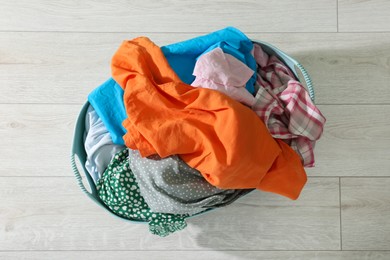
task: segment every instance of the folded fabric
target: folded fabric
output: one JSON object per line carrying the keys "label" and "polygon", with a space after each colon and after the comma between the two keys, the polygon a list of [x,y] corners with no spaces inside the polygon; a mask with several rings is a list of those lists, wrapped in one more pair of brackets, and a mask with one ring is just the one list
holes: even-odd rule
{"label": "folded fabric", "polygon": [[129,219],[136,220],[145,221],[149,223],[149,229],[152,234],[158,235],[164,237],[176,231],[184,229],[187,225],[185,219],[189,215],[178,215],[158,213],[151,211],[141,195],[139,188],[134,176],[130,170],[128,156],[128,150],[127,148],[117,153],[105,172],[103,174],[97,185],[98,194],[101,200],[110,208],[112,212],[119,216]]}
{"label": "folded fabric", "polygon": [[87,156],[86,159],[85,166],[87,170],[93,179],[96,184],[101,175],[105,170],[107,166],[116,153],[122,150],[124,147],[123,145],[119,145],[113,144],[111,137],[104,124],[102,120],[101,120],[92,106],[89,106],[86,116],[85,125],[85,140],[84,145]]}
{"label": "folded fabric", "polygon": [[181,42],[161,47],[161,49],[167,59],[169,64],[183,82],[189,84],[193,82],[195,78],[192,74],[197,59],[202,55],[218,47],[224,52],[233,56],[245,64],[253,70],[252,76],[246,83],[246,88],[250,93],[254,94],[254,87],[256,79],[256,62],[252,53],[253,45],[250,39],[243,33],[239,30],[233,27],[227,27],[227,28],[205,35]]}
{"label": "folded fabric", "polygon": [[199,87],[217,90],[246,105],[251,107],[255,102],[255,98],[245,87],[246,82],[250,79],[254,72],[252,69],[231,55],[223,52],[221,48],[218,47],[198,58],[193,73],[196,77],[191,85],[195,87]]}
{"label": "folded fabric", "polygon": [[251,191],[251,189],[229,190],[218,189],[207,182],[198,171],[190,167],[186,164],[177,156],[171,156],[163,159],[156,154],[146,158],[142,158],[139,152],[135,150],[129,150],[130,169],[136,178],[142,196],[152,211],[161,213],[184,214],[188,214],[192,215],[206,210],[206,209],[225,206],[229,204]]}
{"label": "folded fabric", "polygon": [[130,149],[139,150],[143,158],[157,153],[162,158],[177,154],[190,166],[197,169],[208,182],[221,189],[245,189],[256,188],[277,193],[293,199],[297,198],[306,181],[306,175],[298,155],[284,142],[274,140],[261,120],[251,109],[223,94],[212,90],[200,88],[194,88],[182,82],[176,74],[170,67],[164,55],[158,46],[145,37],[141,37],[130,41],[124,41],[112,58],[112,74],[114,79],[124,90],[124,102],[128,117],[122,124],[128,130],[124,137],[125,143]]}
{"label": "folded fabric", "polygon": [[104,83],[89,94],[88,99],[91,105],[95,108],[96,112],[103,122],[111,136],[114,144],[124,145],[124,141],[122,137],[126,132],[125,128],[122,125],[123,120],[127,117],[123,102],[123,91],[121,87],[111,78]]}
{"label": "folded fabric", "polygon": [[[256,80],[256,62],[252,53],[253,49],[253,45],[249,38],[238,29],[231,27],[227,28],[202,36],[185,41],[161,47],[163,52],[173,70],[174,70],[185,83],[190,84],[196,79],[192,74],[195,66],[196,60],[204,54],[218,47],[227,53],[244,63],[254,71],[246,83],[246,87],[248,91],[253,94]],[[95,107],[99,116],[103,121],[111,135],[115,144],[124,144],[122,137],[125,133],[122,123],[126,117],[126,113],[123,104],[123,91],[112,78],[110,78],[90,94],[88,98],[89,102]]]}
{"label": "folded fabric", "polygon": [[321,136],[326,119],[312,101],[308,93],[299,81],[296,80],[293,74],[288,67],[283,64],[277,57],[273,55],[269,57],[262,49],[260,45],[254,44],[254,55],[259,66],[257,80],[258,90],[255,97],[256,101],[252,108],[259,116],[263,120],[273,137],[285,140],[301,157],[304,166],[309,167],[314,166],[314,144]]}

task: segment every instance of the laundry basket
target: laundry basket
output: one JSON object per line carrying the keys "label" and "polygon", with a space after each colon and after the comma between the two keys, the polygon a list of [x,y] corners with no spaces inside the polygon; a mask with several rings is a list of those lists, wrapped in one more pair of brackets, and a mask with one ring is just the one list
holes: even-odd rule
{"label": "laundry basket", "polygon": [[[85,120],[87,112],[89,106],[89,102],[86,102],[80,112],[76,122],[71,155],[71,165],[78,184],[83,192],[96,203],[117,217],[129,221],[139,223],[146,223],[146,222],[134,219],[129,219],[121,217],[113,213],[99,198],[95,184],[92,178],[85,167],[86,157],[86,152],[84,146]],[[295,75],[296,77],[306,89],[313,102],[315,97],[314,91],[310,77],[302,65],[282,51],[272,45],[262,41],[252,41],[255,43],[259,44],[266,53],[277,56],[280,60],[286,64]],[[89,186],[89,190],[85,187],[80,172],[85,176],[86,182]],[[76,163],[76,155],[79,161],[81,169],[80,170]],[[212,210],[210,209],[192,216],[196,216]]]}

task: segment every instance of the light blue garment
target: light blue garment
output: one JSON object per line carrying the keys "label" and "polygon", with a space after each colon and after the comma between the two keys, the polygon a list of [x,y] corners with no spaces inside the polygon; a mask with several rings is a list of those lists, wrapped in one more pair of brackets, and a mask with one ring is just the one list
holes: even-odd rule
{"label": "light blue garment", "polygon": [[88,95],[88,100],[95,110],[96,112],[103,122],[110,134],[114,144],[124,145],[124,141],[122,136],[126,133],[126,129],[122,125],[122,123],[127,117],[123,101],[123,96],[124,92],[120,86],[111,78],[94,90]]}
{"label": "light blue garment", "polygon": [[246,85],[248,91],[253,94],[254,92],[254,87],[256,79],[256,62],[252,54],[253,44],[247,36],[239,30],[233,27],[227,27],[227,28],[202,36],[181,42],[161,47],[161,49],[168,61],[170,65],[183,82],[190,84],[194,81],[195,78],[192,74],[197,58],[203,54],[209,52],[219,46],[224,52],[233,56],[245,64],[255,72]]}
{"label": "light blue garment", "polygon": [[[253,44],[247,36],[237,29],[232,27],[227,28],[202,36],[185,41],[161,47],[161,49],[170,65],[184,83],[191,84],[196,77],[192,75],[197,58],[219,46],[224,52],[233,56],[245,64],[255,72],[246,85],[246,89],[253,94],[255,90],[254,87],[256,79],[256,62],[251,52],[253,48]],[[123,89],[111,78],[97,88],[89,95],[88,99],[105,125],[110,134],[114,143],[123,145],[124,141],[122,137],[126,132],[122,124],[123,120],[127,118],[126,112],[123,102]]]}
{"label": "light blue garment", "polygon": [[93,179],[96,184],[105,170],[116,153],[124,149],[124,146],[122,145],[113,144],[112,139],[104,124],[95,111],[92,106],[88,107],[85,123],[85,138],[84,145],[87,157],[86,159],[85,166],[87,170]]}

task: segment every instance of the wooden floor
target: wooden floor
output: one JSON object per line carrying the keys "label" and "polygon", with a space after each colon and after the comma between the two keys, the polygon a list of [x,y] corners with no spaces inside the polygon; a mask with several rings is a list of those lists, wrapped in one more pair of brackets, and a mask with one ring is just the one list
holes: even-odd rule
{"label": "wooden floor", "polygon": [[[0,134],[2,142],[0,150],[0,259],[390,259],[390,0],[297,0],[272,1],[264,0],[188,1],[166,0],[102,1],[2,0],[0,10]],[[305,66],[313,79],[316,92],[316,102],[328,119],[324,135],[316,147],[317,167],[308,171],[309,181],[298,201],[293,201],[271,194],[255,192],[227,207],[190,220],[188,228],[163,239],[148,233],[147,226],[124,222],[108,214],[86,197],[80,190],[72,174],[69,157],[74,125],[77,115],[89,92],[110,76],[110,59],[122,40],[144,35],[161,45],[172,43],[216,30],[229,25],[238,27],[251,38],[270,42],[297,59]]]}

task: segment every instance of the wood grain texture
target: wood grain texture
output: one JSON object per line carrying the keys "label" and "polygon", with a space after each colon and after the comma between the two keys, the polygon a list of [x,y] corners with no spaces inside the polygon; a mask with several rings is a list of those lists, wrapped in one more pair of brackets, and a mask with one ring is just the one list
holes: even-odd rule
{"label": "wood grain texture", "polygon": [[[390,2],[385,0],[297,0],[275,1],[256,0],[238,1],[187,1],[165,0],[105,1],[97,0],[75,1],[23,0],[19,1],[3,0],[0,6],[0,131],[1,138],[0,153],[0,259],[230,259],[357,259],[390,259],[390,158],[389,154],[390,140]],[[80,190],[72,173],[69,160],[74,123],[82,105],[91,91],[110,77],[110,59],[122,41],[139,36],[148,36],[159,45],[165,45],[211,32],[230,25],[237,27],[251,38],[271,43],[298,60],[308,71],[314,82],[317,103],[328,120],[323,136],[316,146],[316,168],[308,170],[309,180],[298,201],[293,201],[268,193],[254,192],[227,207],[189,220],[187,228],[164,239],[149,234],[146,225],[129,223],[116,218],[88,199]]]}
{"label": "wood grain texture", "polygon": [[390,2],[386,0],[338,0],[338,14],[339,32],[359,32],[386,31],[390,31]]}
{"label": "wood grain texture", "polygon": [[188,220],[189,226],[184,230],[163,239],[149,233],[147,225],[130,223],[119,219],[106,212],[87,198],[79,189],[74,178],[56,177],[2,177],[0,181],[0,220],[0,250],[140,250],[144,251],[155,250],[165,250],[170,251],[185,250],[340,250],[338,178],[316,178],[310,179],[299,200],[293,201],[270,193],[254,192],[245,197],[241,198],[232,205]]}
{"label": "wood grain texture", "polygon": [[0,176],[68,176],[71,172],[70,159],[70,155],[74,126],[79,110],[81,107],[77,105],[63,105],[59,106],[53,105],[0,105],[0,133],[3,137],[0,149]]}
{"label": "wood grain texture", "polygon": [[[201,34],[123,33],[4,33],[0,34],[0,70],[4,73],[0,73],[0,103],[60,103],[83,104],[89,92],[110,77],[110,59],[122,41],[142,35],[148,36],[159,45],[164,45],[194,37]],[[263,40],[273,44],[301,62],[306,68],[313,79],[317,104],[390,104],[390,33],[343,34],[329,33],[313,34],[285,34],[271,33],[269,34],[247,34],[252,39]]]}
{"label": "wood grain texture", "polygon": [[0,18],[0,31],[75,31],[102,32],[199,32],[212,31],[228,25],[233,25],[247,31],[258,32],[273,32],[277,31],[286,32],[336,32],[336,2],[325,0],[312,1],[308,0],[288,0],[281,2],[275,2],[251,0],[241,1],[230,0],[224,1],[208,1],[204,0],[192,1],[181,1],[167,0],[157,1],[149,0],[123,1],[101,1],[97,0],[79,1],[60,1],[38,0],[30,1],[26,0],[18,1],[7,0],[2,2],[2,14]]}
{"label": "wood grain texture", "polygon": [[[4,137],[3,144],[0,149],[0,176],[69,176],[71,172],[69,158],[75,124],[81,105],[29,104],[0,104],[0,134]],[[316,160],[316,168],[307,169],[309,176],[390,176],[390,159],[388,151],[390,144],[389,134],[390,130],[390,105],[321,105],[320,109],[328,119],[323,136],[317,143],[315,150]]]}
{"label": "wood grain texture", "polygon": [[390,178],[341,178],[341,206],[343,249],[348,250],[389,250],[390,240]]}
{"label": "wood grain texture", "polygon": [[390,33],[337,33],[305,34],[269,34],[259,34],[249,35],[254,39],[261,39],[274,45],[293,57],[303,65],[307,70],[313,81],[317,104],[390,104]]}
{"label": "wood grain texture", "polygon": [[306,170],[310,176],[390,176],[390,157],[389,153],[390,141],[390,105],[323,105],[319,107],[327,119],[323,136],[316,144],[315,151],[316,167]]}
{"label": "wood grain texture", "polygon": [[[130,39],[141,35],[132,33],[120,34],[110,34],[109,38],[107,34],[41,33],[0,33],[0,49],[2,54],[0,58],[0,70],[5,72],[0,74],[0,103],[70,103],[83,104],[87,99],[87,95],[111,76],[110,63],[112,56],[123,40]],[[169,39],[169,35],[157,34],[153,38],[156,43],[178,41],[186,39],[187,34],[177,36],[173,39]]]}
{"label": "wood grain texture", "polygon": [[202,259],[225,260],[236,260],[240,259],[245,260],[254,260],[258,259],[275,260],[350,260],[388,260],[390,257],[390,252],[382,251],[324,251],[137,251],[132,251],[58,251],[34,252],[0,252],[0,259],[5,259],[22,260],[27,259],[32,260],[50,260],[54,259],[58,260],[81,259],[105,260],[107,259],[126,260],[130,259],[135,260],[163,260],[180,259],[195,260]]}

